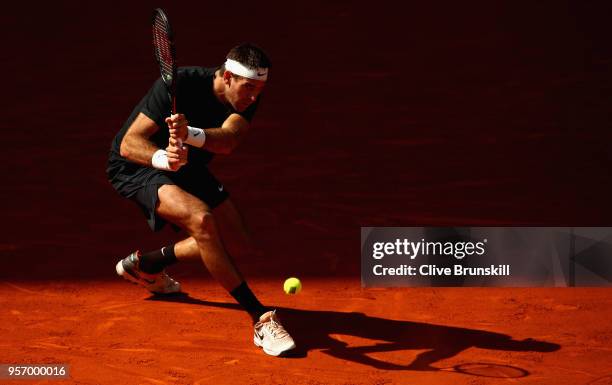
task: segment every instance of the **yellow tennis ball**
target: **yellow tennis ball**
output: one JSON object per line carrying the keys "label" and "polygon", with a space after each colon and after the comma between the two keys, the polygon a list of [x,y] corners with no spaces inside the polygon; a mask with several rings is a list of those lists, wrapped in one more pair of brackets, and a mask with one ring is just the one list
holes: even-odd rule
{"label": "yellow tennis ball", "polygon": [[299,293],[301,291],[302,285],[299,279],[294,277],[291,277],[286,280],[283,287],[285,293],[291,295]]}

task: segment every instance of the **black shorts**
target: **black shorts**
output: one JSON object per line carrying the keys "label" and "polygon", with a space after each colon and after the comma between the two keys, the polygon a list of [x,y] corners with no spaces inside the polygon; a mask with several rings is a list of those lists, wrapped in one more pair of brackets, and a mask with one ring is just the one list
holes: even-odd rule
{"label": "black shorts", "polygon": [[133,201],[141,208],[152,231],[158,231],[163,228],[167,221],[157,215],[156,208],[159,200],[158,189],[163,185],[176,185],[206,203],[211,209],[218,206],[228,198],[229,194],[223,186],[206,167],[200,168],[195,175],[178,172],[169,172],[146,167],[131,168],[130,174],[109,172],[109,180],[120,195]]}

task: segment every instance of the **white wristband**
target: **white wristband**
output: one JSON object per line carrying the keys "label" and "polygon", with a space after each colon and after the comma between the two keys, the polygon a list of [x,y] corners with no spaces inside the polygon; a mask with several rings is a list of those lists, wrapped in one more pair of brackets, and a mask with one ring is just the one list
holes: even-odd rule
{"label": "white wristband", "polygon": [[153,167],[157,169],[171,171],[171,169],[168,162],[167,152],[162,149],[158,149],[153,155],[151,161]]}
{"label": "white wristband", "polygon": [[202,129],[195,127],[188,126],[188,134],[187,138],[184,142],[195,147],[201,148],[204,145],[206,137],[205,131]]}

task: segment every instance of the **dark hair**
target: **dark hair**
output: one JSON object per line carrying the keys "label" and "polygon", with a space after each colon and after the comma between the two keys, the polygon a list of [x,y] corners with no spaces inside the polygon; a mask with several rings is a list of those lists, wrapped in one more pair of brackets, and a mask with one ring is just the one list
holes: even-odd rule
{"label": "dark hair", "polygon": [[[245,66],[251,68],[271,68],[271,61],[262,49],[250,43],[242,43],[232,48],[226,56],[226,59],[231,59],[239,62]],[[225,64],[223,63],[220,67],[220,73],[223,74],[225,70]]]}

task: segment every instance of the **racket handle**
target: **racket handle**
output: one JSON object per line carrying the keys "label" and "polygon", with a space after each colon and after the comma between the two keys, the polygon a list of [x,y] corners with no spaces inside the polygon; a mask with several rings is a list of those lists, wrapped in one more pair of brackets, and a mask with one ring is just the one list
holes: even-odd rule
{"label": "racket handle", "polygon": [[[171,110],[171,115],[175,115],[177,113],[176,110],[176,98],[173,96],[171,96],[172,107]],[[179,138],[177,138],[177,143],[179,148],[183,148],[183,141]]]}

